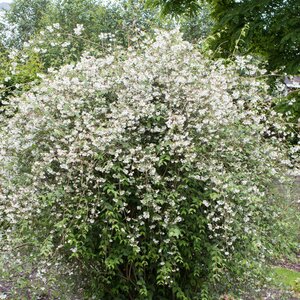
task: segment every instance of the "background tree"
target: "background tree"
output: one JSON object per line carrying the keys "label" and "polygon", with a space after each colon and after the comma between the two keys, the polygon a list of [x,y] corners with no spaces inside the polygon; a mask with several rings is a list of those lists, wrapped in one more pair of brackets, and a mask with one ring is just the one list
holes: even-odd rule
{"label": "background tree", "polygon": [[22,44],[33,36],[37,32],[42,28],[44,24],[43,19],[48,15],[52,5],[53,4],[51,0],[15,0],[12,4],[6,15],[7,20],[12,24],[17,25],[18,30],[18,34],[13,40],[13,46],[21,47]]}
{"label": "background tree", "polygon": [[151,7],[155,7],[159,6],[163,15],[171,14],[174,15],[182,15],[180,14],[187,15],[195,15],[200,8],[200,5],[199,0],[158,0],[150,1],[152,0],[147,0],[146,3]]}
{"label": "background tree", "polygon": [[235,50],[236,42],[240,38],[242,33],[244,33],[242,37],[243,42],[240,46],[243,53],[252,53],[264,56],[268,61],[270,69],[274,70],[281,68],[290,73],[298,73],[300,69],[300,20],[299,16],[300,2],[296,0],[245,0],[239,1],[227,0],[223,1],[217,0],[209,0],[212,6],[212,15],[216,22],[213,32],[217,38],[213,40],[212,45],[213,49],[220,49],[220,54],[227,56],[231,54]]}
{"label": "background tree", "polygon": [[[283,68],[286,72],[293,73],[299,73],[300,57],[300,20],[299,16],[300,4],[299,0],[208,0],[206,1],[211,7],[211,15],[215,21],[212,33],[211,46],[212,50],[218,50],[217,53],[222,56],[229,56],[236,51],[237,45],[236,41],[239,41],[239,51],[243,53],[250,53],[262,55],[268,60],[270,69],[274,69]],[[163,14],[170,14],[174,15],[185,14],[191,14],[196,15],[203,4],[196,0],[157,0],[151,5],[160,6]]]}
{"label": "background tree", "polygon": [[185,40],[192,42],[198,42],[207,38],[209,35],[212,29],[214,21],[210,15],[210,8],[207,3],[203,3],[199,9],[197,9],[197,13],[191,14],[183,14],[175,20],[180,24],[180,29],[183,34]]}

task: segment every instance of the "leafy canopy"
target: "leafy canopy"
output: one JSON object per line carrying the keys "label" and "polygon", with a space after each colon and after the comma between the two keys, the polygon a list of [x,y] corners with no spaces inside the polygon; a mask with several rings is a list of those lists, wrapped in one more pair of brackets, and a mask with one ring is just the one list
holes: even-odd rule
{"label": "leafy canopy", "polygon": [[[268,60],[270,69],[284,68],[284,70],[290,73],[299,73],[300,59],[300,20],[299,16],[300,4],[299,0],[206,0],[211,8],[211,15],[215,21],[215,25],[212,32],[211,44],[212,50],[218,50],[218,54],[222,56],[229,56],[236,51],[237,46],[242,54],[249,53],[262,55]],[[175,15],[184,14],[197,14],[202,4],[194,0],[158,0],[152,3],[161,7],[163,13]],[[240,41],[238,46],[236,41]]]}

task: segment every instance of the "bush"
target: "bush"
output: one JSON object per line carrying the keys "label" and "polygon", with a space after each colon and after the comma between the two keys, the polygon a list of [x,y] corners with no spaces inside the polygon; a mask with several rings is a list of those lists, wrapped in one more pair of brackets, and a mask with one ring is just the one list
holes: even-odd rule
{"label": "bush", "polygon": [[58,257],[60,264],[68,264],[69,272],[85,278],[82,282],[87,299],[215,299],[214,292],[223,293],[258,278],[262,264],[276,251],[280,253],[294,245],[284,233],[290,225],[285,218],[281,200],[274,192],[274,179],[281,179],[287,165],[284,128],[279,117],[270,110],[271,100],[267,93],[268,85],[255,77],[260,75],[260,69],[239,57],[235,63],[207,60],[176,32],[158,32],[154,40],[147,40],[139,47],[117,52],[103,58],[84,56],[77,65],[68,65],[53,73],[38,86],[11,102],[12,110],[17,112],[4,122],[0,146],[0,187],[1,244],[20,260],[29,252],[34,261],[42,260],[52,265]]}

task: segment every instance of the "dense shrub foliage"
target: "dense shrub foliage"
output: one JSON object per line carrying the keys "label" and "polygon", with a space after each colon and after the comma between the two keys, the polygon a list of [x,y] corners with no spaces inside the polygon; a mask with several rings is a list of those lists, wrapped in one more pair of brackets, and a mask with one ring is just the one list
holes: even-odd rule
{"label": "dense shrub foliage", "polygon": [[[284,127],[279,116],[270,110],[271,100],[267,93],[268,85],[257,78],[265,72],[242,57],[234,63],[207,60],[176,32],[159,32],[154,40],[147,40],[137,48],[121,50],[102,58],[95,58],[86,54],[77,65],[67,65],[45,77],[39,86],[11,101],[11,109],[5,110],[9,118],[2,121],[3,134],[0,144],[0,193],[1,246],[6,255],[1,263],[16,272],[25,272],[30,265],[22,260],[26,253],[31,253],[31,260],[39,280],[32,280],[29,273],[26,293],[40,293],[49,285],[48,297],[55,297],[53,280],[47,277],[48,270],[63,268],[66,273],[84,277],[82,285],[87,299],[215,299],[214,292],[236,291],[239,284],[251,283],[263,262],[276,253],[291,248],[292,242],[285,234],[288,225],[280,199],[274,192],[274,180],[280,180],[289,162],[283,142],[285,138]],[[8,299],[20,299],[21,284]]]}
{"label": "dense shrub foliage", "polygon": [[276,103],[275,110],[285,115],[288,122],[290,131],[295,133],[291,138],[291,143],[298,144],[299,146],[297,147],[300,147],[300,139],[299,135],[300,129],[300,90],[295,89],[297,90],[289,92],[287,96],[275,102]]}

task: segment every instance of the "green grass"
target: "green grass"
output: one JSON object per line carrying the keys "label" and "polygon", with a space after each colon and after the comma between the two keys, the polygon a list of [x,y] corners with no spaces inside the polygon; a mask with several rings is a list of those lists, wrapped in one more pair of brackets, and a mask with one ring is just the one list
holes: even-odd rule
{"label": "green grass", "polygon": [[299,294],[300,292],[300,272],[281,267],[275,267],[273,268],[274,272],[273,278],[276,284],[279,284],[284,286],[292,290],[297,294]]}

